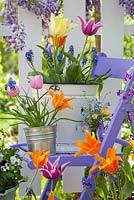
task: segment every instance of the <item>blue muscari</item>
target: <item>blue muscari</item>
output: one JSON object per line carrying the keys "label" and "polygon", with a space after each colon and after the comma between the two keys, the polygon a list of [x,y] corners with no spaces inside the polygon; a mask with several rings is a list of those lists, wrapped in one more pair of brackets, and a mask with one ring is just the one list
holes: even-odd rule
{"label": "blue muscari", "polygon": [[10,87],[10,89],[15,89],[16,81],[13,80],[12,77],[10,77],[7,84],[5,86],[5,90],[7,90],[7,87]]}

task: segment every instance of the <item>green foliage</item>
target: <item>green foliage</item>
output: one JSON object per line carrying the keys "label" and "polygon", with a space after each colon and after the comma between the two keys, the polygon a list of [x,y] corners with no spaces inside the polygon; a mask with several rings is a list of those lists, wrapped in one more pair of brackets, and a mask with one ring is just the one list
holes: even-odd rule
{"label": "green foliage", "polygon": [[47,107],[48,105],[48,101],[46,100],[42,103],[43,109],[40,108],[39,97],[37,99],[39,100],[37,100],[33,97],[28,96],[25,92],[25,95],[21,96],[17,96],[16,99],[16,105],[10,109],[7,113],[7,114],[12,116],[13,119],[19,120],[19,122],[18,123],[27,125],[29,127],[33,127],[48,126],[53,124],[57,121],[55,118],[56,115],[58,111],[57,109],[52,109],[54,110],[49,111]]}
{"label": "green foliage", "polygon": [[[84,54],[80,54],[76,56],[76,57],[69,52],[70,51],[66,52],[64,51],[64,47],[60,49],[61,48],[57,48],[53,53],[52,51],[52,57],[50,57],[45,53],[44,52],[44,48],[38,45],[42,50],[43,48],[43,68],[46,68],[44,69],[43,70],[44,80],[45,82],[64,83],[91,83],[102,84],[104,80],[108,78],[110,76],[106,75],[110,72],[108,72],[96,78],[92,78],[91,75],[92,70],[94,66],[93,62],[91,61],[92,59],[92,55],[93,53],[89,47],[87,47],[88,51],[86,50],[85,49]],[[85,64],[82,68],[82,64],[81,64],[83,56],[87,56],[88,60],[87,64]],[[58,60],[58,56],[60,56],[62,57],[61,61]]]}
{"label": "green foliage", "polygon": [[126,200],[130,197],[131,197],[134,190],[134,169],[133,171],[134,165],[132,166],[131,166],[128,160],[132,147],[128,146],[123,148],[123,156],[122,160],[119,165],[118,170],[113,174],[109,174],[105,172],[103,172],[103,170],[98,171],[98,173],[96,173],[94,177],[96,189],[96,192],[99,198],[106,200],[110,199],[111,200],[119,199],[122,200]]}
{"label": "green foliage", "polygon": [[18,149],[12,148],[5,148],[5,145],[4,140],[6,136],[6,133],[2,130],[4,129],[0,129],[0,136],[1,140],[0,147],[0,190],[4,190],[9,189],[16,186],[21,182],[24,181],[24,180],[21,174],[21,161],[20,157],[18,153]]}
{"label": "green foliage", "polygon": [[95,99],[90,99],[89,101],[87,98],[87,105],[81,108],[81,110],[82,120],[84,124],[82,124],[87,126],[85,127],[88,127],[91,131],[95,131],[96,132],[98,130],[99,126],[103,125],[103,124],[107,125],[111,118],[111,115],[109,113],[108,106],[110,106],[110,104],[108,103],[99,102],[97,99],[93,100]]}
{"label": "green foliage", "polygon": [[134,58],[134,34],[130,35],[125,35],[124,38],[124,54],[125,58]]}

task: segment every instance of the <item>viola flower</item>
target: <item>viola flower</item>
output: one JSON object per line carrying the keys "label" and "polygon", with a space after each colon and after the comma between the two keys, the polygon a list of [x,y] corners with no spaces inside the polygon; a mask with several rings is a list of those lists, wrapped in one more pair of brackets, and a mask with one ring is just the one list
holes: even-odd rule
{"label": "viola flower", "polygon": [[86,24],[85,20],[81,17],[79,16],[77,17],[80,19],[81,23],[82,31],[85,35],[90,36],[91,36],[97,33],[98,30],[102,27],[103,27],[102,22],[99,22],[95,24],[96,23],[92,20],[88,20],[90,21]]}
{"label": "viola flower", "polygon": [[117,96],[120,96],[122,93],[122,91],[120,90],[117,91]]}
{"label": "viola flower", "polygon": [[60,163],[60,157],[58,157],[52,165],[52,163],[48,161],[41,169],[40,171],[42,172],[42,175],[48,179],[56,179],[60,177],[65,169],[70,163],[71,162],[64,163],[64,164],[60,166],[59,161]]}
{"label": "viola flower", "polygon": [[30,76],[29,78],[30,82],[30,86],[34,89],[42,89],[43,85],[43,77],[41,75],[38,75],[34,76]]}
{"label": "viola flower", "polygon": [[27,154],[31,157],[33,164],[36,168],[39,168],[43,166],[47,163],[49,155],[50,155],[50,152],[48,151],[42,151],[36,150],[36,152],[32,153],[34,152],[27,152],[23,155]]}
{"label": "viola flower", "polygon": [[124,80],[127,81],[132,78],[132,76],[130,72],[131,71],[127,71],[125,74],[125,76]]}
{"label": "viola flower", "polygon": [[54,200],[54,192],[51,191],[49,194],[48,199],[49,200]]}
{"label": "viola flower", "polygon": [[58,16],[54,17],[56,16],[52,13],[51,14],[50,23],[50,27],[49,25],[51,35],[54,35],[52,36],[59,38],[57,37],[62,37],[66,36],[69,31],[73,28],[76,27],[76,24],[72,23],[69,23],[69,20],[66,18],[65,18]]}
{"label": "viola flower", "polygon": [[101,156],[95,156],[94,159],[99,162],[100,162],[100,166],[99,164],[94,166],[90,169],[89,173],[91,173],[95,170],[97,169],[102,170],[109,174],[113,174],[116,173],[117,169],[118,170],[119,165],[119,161],[123,161],[122,160],[120,156],[116,156],[116,146],[112,147],[114,148],[108,148],[107,151],[106,158],[104,158]]}
{"label": "viola flower", "polygon": [[85,142],[81,141],[78,141],[74,144],[78,147],[82,149],[81,150],[77,152],[76,152],[74,156],[76,157],[82,154],[97,154],[100,150],[101,143],[100,140],[97,140],[94,133],[93,134],[93,135],[90,134],[88,130],[85,130],[84,132],[86,137],[86,141]]}
{"label": "viola flower", "polygon": [[68,108],[72,109],[73,107],[74,106],[70,104],[69,101],[73,99],[74,99],[74,97],[66,98],[64,98],[64,92],[62,91],[60,91],[60,94],[57,94],[52,91],[53,90],[48,90],[48,92],[52,97],[52,105],[53,105],[55,109],[62,110]]}
{"label": "viola flower", "polygon": [[102,109],[102,114],[107,116],[108,114],[109,116],[109,110],[107,108],[103,108],[105,109]]}
{"label": "viola flower", "polygon": [[98,115],[94,113],[92,116],[92,119],[97,119],[98,117]]}

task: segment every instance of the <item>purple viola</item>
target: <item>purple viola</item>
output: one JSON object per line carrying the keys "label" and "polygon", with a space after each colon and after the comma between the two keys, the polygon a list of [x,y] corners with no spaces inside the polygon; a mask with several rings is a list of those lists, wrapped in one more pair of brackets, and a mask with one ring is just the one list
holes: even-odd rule
{"label": "purple viola", "polygon": [[48,179],[56,179],[60,177],[65,169],[70,163],[71,162],[67,162],[60,166],[60,157],[58,157],[53,164],[49,161],[42,167],[40,171],[42,172],[42,175]]}

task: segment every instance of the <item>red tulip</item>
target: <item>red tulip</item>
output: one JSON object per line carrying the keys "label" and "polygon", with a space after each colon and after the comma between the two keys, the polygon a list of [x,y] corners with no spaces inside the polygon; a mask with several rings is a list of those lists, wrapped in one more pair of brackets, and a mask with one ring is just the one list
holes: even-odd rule
{"label": "red tulip", "polygon": [[43,77],[41,75],[38,75],[34,76],[30,76],[29,78],[30,82],[30,86],[34,89],[42,89],[43,85]]}
{"label": "red tulip", "polygon": [[96,23],[92,20],[88,20],[90,21],[86,24],[86,23],[82,17],[78,16],[78,18],[79,18],[81,22],[82,32],[86,35],[91,36],[95,34],[103,25],[102,26],[102,22],[99,22],[95,24]]}

